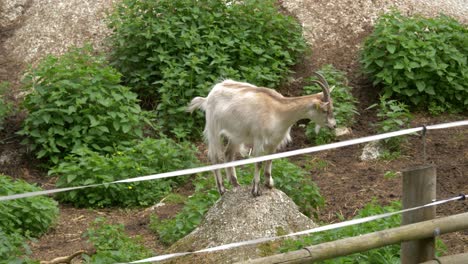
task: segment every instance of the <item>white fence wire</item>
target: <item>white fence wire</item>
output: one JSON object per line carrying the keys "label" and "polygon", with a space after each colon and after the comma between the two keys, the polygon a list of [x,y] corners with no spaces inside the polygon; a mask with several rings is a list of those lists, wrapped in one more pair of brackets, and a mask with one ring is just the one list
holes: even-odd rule
{"label": "white fence wire", "polygon": [[272,160],[327,150],[385,139],[405,135],[411,134],[425,130],[433,130],[464,126],[468,125],[468,120],[460,121],[420,127],[407,129],[349,140],[323,145],[268,155],[225,163],[175,171],[155,174],[131,178],[105,183],[79,186],[31,192],[4,196],[0,196],[0,201],[4,201],[56,193],[69,191],[112,184],[126,183],[153,180],[180,176],[193,174],[210,171],[217,169],[221,169],[251,164],[268,160]]}
{"label": "white fence wire", "polygon": [[[54,189],[3,196],[0,196],[0,201],[4,201],[69,191],[106,185],[152,180],[174,177],[193,174],[231,167],[246,165],[269,160],[283,158],[333,149],[385,139],[414,133],[427,130],[433,130],[464,126],[468,125],[468,120],[419,127],[354,139],[323,145],[258,157],[235,161],[227,163],[213,165],[143,176],[105,183]],[[182,252],[157,256],[145,259],[134,261],[129,263],[137,263],[161,261],[176,257],[184,256],[192,254],[205,253],[246,246],[279,239],[325,231],[344,227],[363,223],[389,217],[395,215],[437,205],[459,200],[465,200],[468,195],[461,195],[451,198],[434,202],[424,205],[394,212],[371,216],[323,226],[282,236],[268,237],[245,241],[222,245],[191,252]]]}

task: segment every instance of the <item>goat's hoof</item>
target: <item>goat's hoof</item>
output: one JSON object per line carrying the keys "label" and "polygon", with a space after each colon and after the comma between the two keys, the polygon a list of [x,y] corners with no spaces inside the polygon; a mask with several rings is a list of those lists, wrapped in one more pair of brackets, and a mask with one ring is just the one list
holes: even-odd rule
{"label": "goat's hoof", "polygon": [[262,194],[259,188],[257,187],[258,188],[253,188],[251,192],[254,197],[257,197],[262,195]]}
{"label": "goat's hoof", "polygon": [[221,197],[226,191],[226,189],[218,189],[218,191]]}
{"label": "goat's hoof", "polygon": [[265,186],[266,187],[269,189],[273,189],[274,187],[274,185],[266,183]]}

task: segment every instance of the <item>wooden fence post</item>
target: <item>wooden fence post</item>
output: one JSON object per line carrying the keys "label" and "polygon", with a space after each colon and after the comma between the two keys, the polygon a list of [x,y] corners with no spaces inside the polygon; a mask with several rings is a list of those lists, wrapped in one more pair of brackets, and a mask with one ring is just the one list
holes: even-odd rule
{"label": "wooden fence post", "polygon": [[[430,165],[426,165],[403,171],[403,195],[402,204],[404,209],[423,205],[432,202],[436,197],[436,170],[434,166]],[[420,240],[405,242],[401,243],[401,264],[409,264],[418,263],[434,259],[435,255],[435,237]],[[411,212],[403,213],[402,220],[402,225],[410,224],[428,220],[434,219],[436,215],[436,206],[417,210]]]}

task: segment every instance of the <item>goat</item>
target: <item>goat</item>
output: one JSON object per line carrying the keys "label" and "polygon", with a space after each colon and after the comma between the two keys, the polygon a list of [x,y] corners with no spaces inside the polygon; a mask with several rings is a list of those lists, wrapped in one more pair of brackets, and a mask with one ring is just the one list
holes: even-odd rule
{"label": "goat", "polygon": [[[206,98],[202,97],[193,98],[186,111],[191,112],[200,109],[205,112],[206,120],[204,135],[208,145],[208,157],[213,164],[233,161],[237,153],[241,153],[245,145],[252,146],[254,156],[271,154],[291,141],[290,132],[292,125],[302,119],[309,119],[315,122],[317,133],[321,126],[335,128],[336,124],[333,113],[333,104],[328,83],[322,75],[315,73],[320,80],[315,82],[322,88],[323,92],[311,95],[296,97],[285,97],[272,89],[257,86],[247,83],[230,80],[225,80],[215,85]],[[261,163],[256,163],[252,191],[254,197],[262,194],[259,187]],[[273,188],[274,182],[271,175],[272,161],[265,161],[264,174],[266,187]],[[234,188],[240,186],[237,180],[235,168],[226,168],[226,175]],[[214,170],[215,177],[218,190],[221,195],[226,191],[220,171]]]}

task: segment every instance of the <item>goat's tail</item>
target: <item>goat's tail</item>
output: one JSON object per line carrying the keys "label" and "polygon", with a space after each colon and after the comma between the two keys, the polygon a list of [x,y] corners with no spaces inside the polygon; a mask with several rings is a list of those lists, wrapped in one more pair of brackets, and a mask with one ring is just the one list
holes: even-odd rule
{"label": "goat's tail", "polygon": [[192,112],[198,109],[200,109],[203,111],[207,110],[206,109],[206,98],[202,97],[195,97],[190,103],[187,108],[186,111],[188,112]]}

